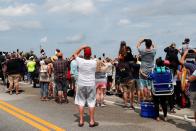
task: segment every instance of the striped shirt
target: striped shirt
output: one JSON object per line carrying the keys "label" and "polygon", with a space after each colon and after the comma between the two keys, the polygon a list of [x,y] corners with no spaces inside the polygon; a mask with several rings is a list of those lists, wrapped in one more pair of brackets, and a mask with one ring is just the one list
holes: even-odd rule
{"label": "striped shirt", "polygon": [[193,73],[196,69],[196,63],[184,63],[184,66],[188,69],[189,69],[192,76]]}

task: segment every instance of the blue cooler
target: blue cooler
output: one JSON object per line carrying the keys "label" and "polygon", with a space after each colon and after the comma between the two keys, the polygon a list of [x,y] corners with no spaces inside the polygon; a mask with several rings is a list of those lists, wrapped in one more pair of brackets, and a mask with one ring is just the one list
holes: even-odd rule
{"label": "blue cooler", "polygon": [[150,118],[155,118],[156,116],[155,108],[154,103],[150,102],[141,102],[141,112],[140,113],[141,117]]}

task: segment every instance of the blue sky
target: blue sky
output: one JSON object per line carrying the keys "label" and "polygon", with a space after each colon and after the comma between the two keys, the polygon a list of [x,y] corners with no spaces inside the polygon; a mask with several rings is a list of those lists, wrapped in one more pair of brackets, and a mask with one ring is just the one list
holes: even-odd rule
{"label": "blue sky", "polygon": [[99,56],[104,52],[109,56],[116,57],[118,52],[120,41],[124,39],[136,54],[136,42],[141,37],[151,38],[157,45],[158,51],[158,56],[163,54],[163,48],[173,42],[180,46],[185,37],[190,37],[192,46],[196,41],[196,30],[195,26],[196,20],[196,0],[188,0],[184,1],[180,0],[0,0],[0,40],[1,50],[10,51],[16,50],[18,48],[25,51],[34,50],[35,52],[39,52],[40,43],[48,55],[53,55],[56,48],[60,48],[66,56],[70,56],[79,46],[85,43],[89,44],[93,49],[93,53]]}

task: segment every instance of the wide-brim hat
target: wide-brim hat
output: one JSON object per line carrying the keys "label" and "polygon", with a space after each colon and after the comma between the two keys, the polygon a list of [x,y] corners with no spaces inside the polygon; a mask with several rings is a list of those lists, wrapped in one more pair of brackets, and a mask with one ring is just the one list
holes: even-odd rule
{"label": "wide-brim hat", "polygon": [[59,58],[56,56],[52,56],[51,59],[52,62],[54,62]]}

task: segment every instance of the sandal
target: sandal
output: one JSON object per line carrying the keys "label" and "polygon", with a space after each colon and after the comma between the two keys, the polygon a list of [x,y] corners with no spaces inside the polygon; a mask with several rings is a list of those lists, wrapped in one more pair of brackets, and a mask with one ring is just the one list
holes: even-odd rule
{"label": "sandal", "polygon": [[135,108],[136,107],[132,106],[128,109],[133,110],[135,110]]}
{"label": "sandal", "polygon": [[63,102],[68,103],[69,103],[69,100],[68,99],[64,99]]}
{"label": "sandal", "polygon": [[45,98],[45,101],[49,101],[49,99],[47,98]]}
{"label": "sandal", "polygon": [[176,113],[176,112],[173,108],[172,110],[171,108],[170,113]]}
{"label": "sandal", "polygon": [[158,121],[160,121],[160,118],[158,117],[155,119]]}
{"label": "sandal", "polygon": [[79,123],[78,125],[79,127],[83,127],[84,125],[84,123]]}
{"label": "sandal", "polygon": [[95,127],[99,125],[99,123],[98,122],[94,122],[94,124],[89,124],[89,127]]}

